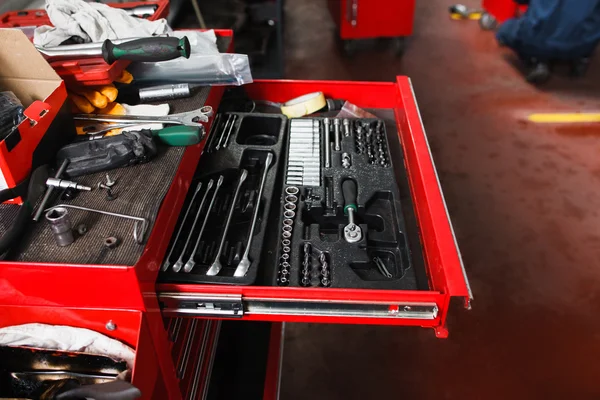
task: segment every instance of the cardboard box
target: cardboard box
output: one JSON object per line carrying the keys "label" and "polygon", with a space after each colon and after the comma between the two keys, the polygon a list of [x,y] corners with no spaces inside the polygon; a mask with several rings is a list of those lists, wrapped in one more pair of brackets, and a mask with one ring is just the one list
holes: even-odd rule
{"label": "cardboard box", "polygon": [[[73,139],[75,135],[74,125],[68,104],[65,84],[28,39],[24,33],[15,29],[0,29],[0,91],[12,91],[26,108],[24,112],[26,119],[20,123],[17,130],[0,142],[0,190],[14,186],[28,177],[32,170],[40,165],[53,163],[55,155],[59,148]],[[14,199],[13,203],[21,204],[21,199]]]}

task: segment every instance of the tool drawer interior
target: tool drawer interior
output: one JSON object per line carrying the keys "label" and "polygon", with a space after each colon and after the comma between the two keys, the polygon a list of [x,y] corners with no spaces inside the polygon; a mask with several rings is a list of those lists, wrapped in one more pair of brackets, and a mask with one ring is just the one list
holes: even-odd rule
{"label": "tool drawer interior", "polygon": [[[410,83],[407,78],[400,77],[396,83],[264,81],[226,92],[206,142],[158,274],[157,289],[160,304],[166,316],[227,317],[264,320],[318,321],[418,325],[436,327],[439,335],[445,335],[444,321],[450,297],[463,297],[468,304],[470,292]],[[300,118],[285,118],[277,105],[297,96],[321,90],[327,98],[347,100],[368,113],[359,115],[338,115],[338,111],[325,111]]]}

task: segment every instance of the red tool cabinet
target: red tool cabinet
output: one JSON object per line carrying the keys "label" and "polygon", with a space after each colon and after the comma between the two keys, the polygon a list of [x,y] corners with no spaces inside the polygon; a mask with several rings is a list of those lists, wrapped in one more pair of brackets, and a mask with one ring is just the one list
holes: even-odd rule
{"label": "red tool cabinet", "polygon": [[354,40],[374,38],[394,38],[394,49],[398,56],[403,53],[405,45],[405,38],[411,35],[413,31],[415,0],[328,0],[329,9],[337,28],[345,52],[351,55],[355,50]]}
{"label": "red tool cabinet", "polygon": [[[438,337],[447,337],[446,319],[451,299],[459,297],[468,308],[472,297],[410,81],[408,77],[398,77],[396,82],[276,81],[258,81],[244,87],[251,99],[283,102],[306,93],[322,90],[327,98],[343,98],[363,108],[393,109],[404,156],[430,289],[417,291],[342,289],[320,289],[266,286],[226,286],[195,284],[156,284],[157,276],[206,141],[186,150],[175,177],[159,211],[142,256],[135,265],[71,265],[32,263],[0,262],[0,325],[4,326],[34,320],[65,323],[88,327],[126,341],[138,349],[134,383],[140,383],[144,398],[166,399],[202,398],[210,371],[212,349],[218,333],[219,319],[399,325],[432,328]],[[217,110],[224,87],[212,87],[206,103]],[[117,330],[108,332],[104,326],[109,319],[116,323]],[[29,310],[25,317],[15,310]],[[269,381],[270,393],[277,384]]]}

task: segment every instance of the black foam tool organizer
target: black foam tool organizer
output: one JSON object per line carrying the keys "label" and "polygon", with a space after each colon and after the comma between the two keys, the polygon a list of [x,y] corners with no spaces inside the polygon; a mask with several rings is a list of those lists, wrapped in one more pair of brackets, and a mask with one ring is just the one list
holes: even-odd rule
{"label": "black foam tool organizer", "polygon": [[[320,184],[313,186],[297,186],[296,199],[288,241],[283,242],[284,216],[288,184],[286,185],[290,120],[279,114],[245,113],[226,113],[219,116],[209,137],[185,202],[168,251],[168,269],[159,274],[159,282],[305,287],[317,289],[325,287],[340,288],[402,290],[422,290],[428,286],[415,216],[402,151],[393,118],[351,120],[350,135],[345,137],[341,126],[341,150],[335,152],[333,123],[330,136],[331,167],[324,168],[323,118],[312,118],[320,123]],[[273,154],[274,160],[268,172],[259,211],[259,218],[249,253],[251,265],[245,277],[235,277],[234,273],[245,250],[265,159],[269,152]],[[342,183],[350,178],[357,186],[357,210],[355,218],[363,233],[363,239],[356,243],[347,243],[343,231],[348,222],[342,191]],[[235,189],[242,169],[248,170],[248,177],[242,186],[236,202],[220,259],[223,269],[214,277],[206,274],[214,260],[232,202]],[[215,186],[208,193],[202,212],[197,213],[209,180],[217,181],[221,175],[224,181],[211,212],[205,212]],[[205,217],[206,226],[193,257],[196,264],[190,272],[174,272],[172,267],[183,253],[183,264],[190,258]],[[281,264],[288,262],[285,283],[281,279]],[[323,284],[323,262],[327,268],[327,281]],[[200,182],[203,186],[194,198],[194,192]],[[183,251],[187,237],[192,238],[189,246]],[[384,274],[377,263],[381,263],[389,274]],[[197,214],[199,218],[195,226],[193,222]],[[285,246],[288,254],[283,260]]]}
{"label": "black foam tool organizer", "polygon": [[[278,199],[275,182],[282,162],[281,158],[287,119],[280,115],[266,114],[229,113],[220,115],[209,137],[185,202],[168,251],[169,258],[164,261],[169,266],[158,275],[161,282],[206,283],[248,285],[255,283],[264,245],[264,239],[273,198]],[[255,208],[259,205],[258,219],[249,251],[250,267],[244,277],[235,277],[234,272],[246,249]],[[260,203],[258,193],[268,152],[274,156],[268,171]],[[207,270],[218,256],[223,267],[216,276],[207,275]],[[230,225],[226,233],[221,253],[217,254],[231,207],[233,211]],[[242,169],[249,173],[241,186],[236,202],[232,205]],[[196,265],[189,272],[185,272],[185,263],[192,257]],[[172,268],[181,257],[184,266],[177,272]],[[224,182],[215,196],[216,183],[222,175]],[[207,195],[206,189],[211,178],[214,184]],[[194,199],[195,190],[201,182],[203,186]],[[208,210],[213,195],[215,199],[213,206]],[[196,251],[192,255],[196,242],[199,242]],[[203,198],[207,199],[199,212]],[[201,232],[203,224],[206,228]],[[190,237],[189,244],[185,245]]]}
{"label": "black foam tool organizer", "polygon": [[[285,239],[282,234],[286,197],[291,192],[286,183],[281,189],[278,252],[278,273],[271,276],[271,285],[303,287],[319,287],[410,290],[420,288],[412,259],[422,256],[412,254],[405,222],[403,207],[410,207],[412,213],[412,204],[403,204],[395,175],[398,170],[404,171],[401,179],[406,179],[402,159],[392,160],[385,121],[377,119],[351,120],[351,134],[346,137],[341,130],[341,151],[334,151],[334,132],[332,123],[330,132],[331,168],[325,168],[323,163],[325,145],[321,144],[321,186],[298,186],[298,199],[289,245],[289,256],[284,256]],[[355,243],[348,243],[344,237],[344,228],[349,222],[345,212],[342,183],[349,178],[356,184],[358,209],[355,215],[355,222],[362,230],[362,239]],[[321,140],[323,141],[323,118],[316,118],[321,123]],[[376,263],[383,263],[385,274]],[[282,268],[283,262],[288,262],[286,271]]]}

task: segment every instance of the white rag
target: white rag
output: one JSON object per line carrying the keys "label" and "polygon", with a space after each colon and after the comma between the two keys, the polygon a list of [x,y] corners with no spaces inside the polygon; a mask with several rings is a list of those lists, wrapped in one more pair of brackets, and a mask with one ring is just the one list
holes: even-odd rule
{"label": "white rag", "polygon": [[67,326],[31,323],[0,328],[0,346],[25,346],[53,350],[58,350],[106,356],[114,359],[126,361],[129,369],[133,368],[135,356],[135,350],[117,340],[108,337],[92,330]]}
{"label": "white rag", "polygon": [[150,21],[128,15],[126,11],[100,3],[88,3],[82,0],[46,0],[46,10],[50,20],[54,26],[41,26],[35,29],[34,36],[34,44],[43,47],[57,46],[74,35],[80,37],[86,42],[102,42],[107,39],[123,39],[173,33],[165,19]]}
{"label": "white rag", "polygon": [[[120,104],[126,109],[126,115],[145,116],[155,116],[157,117],[166,116],[169,114],[170,108],[169,104],[150,105],[146,104],[134,105]],[[153,130],[161,130],[165,125],[158,123],[156,124],[135,125],[130,128],[123,128],[122,131],[130,131]]]}

